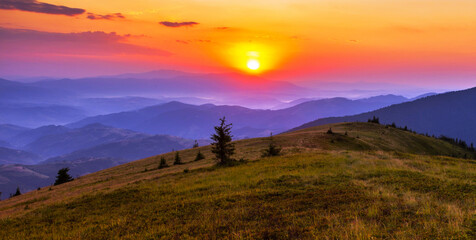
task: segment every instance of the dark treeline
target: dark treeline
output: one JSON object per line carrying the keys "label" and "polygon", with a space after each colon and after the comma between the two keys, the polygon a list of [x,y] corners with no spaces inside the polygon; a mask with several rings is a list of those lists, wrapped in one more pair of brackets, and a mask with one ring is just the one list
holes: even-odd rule
{"label": "dark treeline", "polygon": [[[417,132],[410,129],[406,126],[403,127],[397,126],[394,121],[392,124],[388,124],[384,126],[389,127],[391,127],[399,129],[405,131],[411,132],[415,134],[417,134],[442,140],[469,151],[474,152],[473,158],[475,158],[476,160],[476,150],[473,143],[468,144],[463,140],[456,138],[452,138],[442,135],[438,136],[432,135],[431,136],[427,133],[423,134],[424,133],[417,133]],[[371,123],[380,124],[379,118],[375,116],[374,115],[372,119],[368,119],[368,123]],[[467,158],[466,153],[464,157],[465,158]]]}

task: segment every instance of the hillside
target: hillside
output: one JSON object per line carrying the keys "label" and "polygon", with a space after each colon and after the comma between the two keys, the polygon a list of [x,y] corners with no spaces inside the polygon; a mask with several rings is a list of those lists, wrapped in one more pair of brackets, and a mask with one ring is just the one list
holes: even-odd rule
{"label": "hillside", "polygon": [[[141,138],[124,139],[113,142],[102,144],[89,148],[78,150],[74,152],[51,158],[39,163],[39,157],[33,154],[26,152],[12,149],[0,148],[0,175],[3,179],[0,183],[0,192],[9,193],[13,192],[18,185],[25,192],[34,190],[40,187],[51,185],[53,183],[58,170],[62,168],[67,167],[71,169],[71,174],[76,177],[119,165],[123,163],[172,151],[173,149],[178,150],[186,149],[193,146],[194,140],[162,135],[148,136]],[[199,145],[208,145],[209,140],[198,140]]]}
{"label": "hillside", "polygon": [[305,124],[292,130],[295,130],[332,123],[347,122],[366,121],[374,116],[380,118],[380,123],[391,124],[393,121],[398,126],[404,127],[405,126],[419,133],[426,133],[438,136],[443,135],[454,138],[465,140],[468,144],[472,142],[476,144],[476,88],[472,88],[466,90],[434,95],[413,101],[390,106],[374,111],[351,116],[323,118]]}
{"label": "hillside", "polygon": [[[237,158],[247,158],[248,162],[232,167],[216,167],[208,146],[179,151],[185,164],[157,170],[160,157],[164,156],[171,166],[174,152],[121,165],[85,176],[63,185],[48,187],[0,202],[0,239],[48,238],[57,237],[63,238],[182,239],[221,239],[226,238],[249,239],[362,239],[375,238],[398,239],[471,239],[475,234],[473,214],[476,210],[476,179],[475,160],[441,156],[470,156],[475,154],[443,141],[380,125],[365,123],[345,123],[310,128],[275,136],[274,141],[283,147],[283,156],[260,158],[261,152],[269,143],[268,137],[236,141]],[[199,150],[206,155],[206,160],[192,161]],[[334,134],[326,133],[330,127]]]}

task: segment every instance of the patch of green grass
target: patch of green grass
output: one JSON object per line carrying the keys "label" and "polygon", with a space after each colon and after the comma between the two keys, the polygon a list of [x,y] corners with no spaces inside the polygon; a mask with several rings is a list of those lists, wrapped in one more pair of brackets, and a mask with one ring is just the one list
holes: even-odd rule
{"label": "patch of green grass", "polygon": [[[52,191],[40,190],[0,202],[0,239],[253,239],[474,239],[476,203],[476,161],[435,155],[458,156],[465,151],[441,141],[374,124],[346,123],[332,126],[334,134],[326,134],[327,126],[274,136],[276,144],[283,147],[282,156],[261,158],[262,150],[268,146],[267,138],[260,138],[237,141],[237,159],[244,158],[250,160],[231,166],[217,166],[208,146],[180,151],[184,164],[162,169],[156,169],[162,155],[172,164],[173,152],[122,165],[83,177],[72,182],[54,187]],[[207,156],[203,161],[194,161],[198,150]]]}
{"label": "patch of green grass", "polygon": [[[392,154],[365,154],[358,152],[335,152],[325,153],[315,152],[268,158],[231,167],[213,167],[168,175],[150,180],[137,182],[111,192],[86,195],[71,202],[51,205],[28,213],[22,217],[0,220],[0,237],[5,239],[34,238],[53,238],[57,236],[73,239],[83,238],[92,239],[114,238],[129,239],[228,239],[307,239],[324,238],[337,239],[374,238],[397,239],[435,239],[448,238],[471,239],[471,213],[475,211],[474,203],[475,199],[474,183],[460,183],[453,180],[440,179],[403,164],[395,167],[400,160],[393,158]],[[434,173],[455,166],[435,164],[427,165]],[[458,171],[465,171],[463,163]]]}

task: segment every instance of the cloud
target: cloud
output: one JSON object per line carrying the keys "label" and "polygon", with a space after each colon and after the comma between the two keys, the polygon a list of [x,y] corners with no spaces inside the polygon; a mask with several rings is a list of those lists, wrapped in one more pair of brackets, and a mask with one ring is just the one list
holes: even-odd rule
{"label": "cloud", "polygon": [[83,14],[86,10],[79,8],[72,8],[64,6],[56,5],[45,3],[39,2],[35,0],[0,0],[0,9],[12,10],[16,10],[40,13],[51,14],[61,15],[72,16]]}
{"label": "cloud", "polygon": [[120,13],[116,13],[104,15],[102,15],[91,13],[88,12],[88,14],[87,18],[93,20],[109,20],[120,19],[124,19],[125,17]]}
{"label": "cloud", "polygon": [[190,27],[198,24],[200,23],[194,22],[175,22],[163,21],[158,23],[160,24],[167,27],[175,27],[173,28],[180,27]]}
{"label": "cloud", "polygon": [[154,48],[140,46],[128,43],[126,41],[135,36],[128,35],[120,35],[114,32],[108,33],[100,31],[92,32],[64,33],[46,32],[24,29],[12,29],[0,27],[0,46],[2,46],[2,51],[0,55],[17,56],[56,56],[65,55],[73,57],[78,56],[104,56],[127,55],[167,56],[172,54],[166,51]]}

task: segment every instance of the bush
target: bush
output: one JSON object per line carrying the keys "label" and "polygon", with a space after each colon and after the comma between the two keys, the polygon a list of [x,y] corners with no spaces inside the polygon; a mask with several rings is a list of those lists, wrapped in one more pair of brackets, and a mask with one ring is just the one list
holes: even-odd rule
{"label": "bush", "polygon": [[327,134],[333,134],[333,132],[331,128],[329,128],[329,131],[328,129]]}

